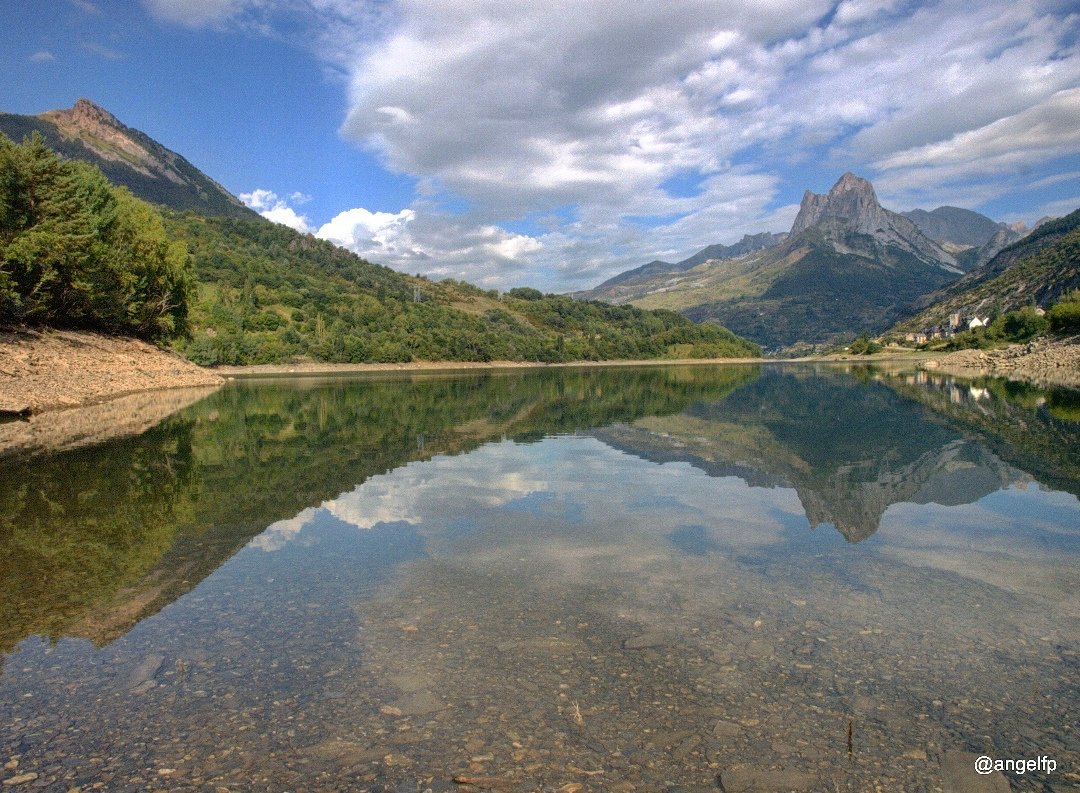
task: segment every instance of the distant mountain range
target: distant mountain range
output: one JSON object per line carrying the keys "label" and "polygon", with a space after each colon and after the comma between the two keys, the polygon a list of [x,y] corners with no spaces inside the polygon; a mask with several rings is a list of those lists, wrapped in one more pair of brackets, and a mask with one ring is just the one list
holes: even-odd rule
{"label": "distant mountain range", "polygon": [[71,109],[48,111],[36,116],[0,113],[0,131],[18,143],[36,131],[43,136],[48,146],[65,157],[87,161],[97,166],[115,184],[126,187],[139,198],[181,211],[190,210],[208,216],[257,217],[256,213],[180,155],[168,149],[138,130],[126,126],[109,112],[87,99],[81,97]]}
{"label": "distant mountain range", "polygon": [[990,261],[1001,250],[1021,238],[1026,229],[998,223],[976,212],[952,207],[898,214],[881,206],[869,181],[846,172],[826,195],[806,191],[790,233],[749,235],[735,246],[711,246],[675,265],[656,261],[623,273],[577,296],[645,307],[674,309],[696,320],[715,320],[772,350],[799,349],[811,345],[828,345],[863,332],[875,333],[908,316],[926,303],[924,298]]}

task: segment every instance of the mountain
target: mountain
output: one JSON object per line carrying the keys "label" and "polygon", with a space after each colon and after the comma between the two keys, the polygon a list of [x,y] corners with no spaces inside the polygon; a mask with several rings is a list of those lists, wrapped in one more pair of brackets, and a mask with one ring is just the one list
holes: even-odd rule
{"label": "mountain", "polygon": [[1010,229],[1006,224],[996,222],[982,214],[970,210],[949,206],[943,206],[931,211],[917,209],[901,213],[910,220],[928,237],[939,242],[948,242],[957,245],[977,248],[986,244],[1001,228]]}
{"label": "mountain", "polygon": [[142,132],[124,125],[113,115],[88,99],[80,98],[71,109],[49,111],[36,116],[0,114],[0,131],[18,143],[35,131],[41,134],[50,148],[67,158],[82,160],[95,164],[114,184],[125,186],[138,198],[180,211],[188,210],[211,216],[255,217],[256,213],[180,155],[166,148]]}
{"label": "mountain", "polygon": [[[772,350],[804,349],[808,345],[829,345],[861,333],[882,330],[909,310],[920,297],[958,278],[964,271],[956,257],[922,233],[912,220],[881,207],[870,182],[847,172],[824,196],[807,190],[791,232],[781,242],[735,258],[703,261],[682,272],[657,272],[629,279],[604,290],[613,302],[676,310],[698,321],[714,320]],[[596,297],[600,288],[584,294]]]}
{"label": "mountain", "polygon": [[881,206],[870,182],[849,172],[844,174],[826,195],[817,195],[807,189],[790,235],[795,239],[806,233],[816,233],[837,252],[871,254],[890,249],[907,254],[931,266],[955,270],[956,264],[954,257],[919,231],[918,227],[910,220]]}
{"label": "mountain", "polygon": [[626,287],[645,282],[650,278],[659,274],[684,272],[709,261],[725,261],[738,258],[757,251],[774,246],[786,239],[787,235],[765,232],[753,235],[746,235],[738,242],[730,246],[719,244],[711,245],[683,260],[674,264],[656,260],[637,268],[619,274],[592,289],[578,293],[574,296],[616,302],[622,291],[615,287]]}
{"label": "mountain", "polygon": [[895,330],[899,332],[915,332],[945,324],[950,314],[958,313],[963,317],[995,315],[1033,304],[1043,308],[1070,290],[1080,288],[1080,208],[1065,217],[1049,221],[1041,221],[1034,231],[1000,251],[987,263],[940,290],[924,296],[913,308],[912,315],[897,324]]}
{"label": "mountain", "polygon": [[[529,288],[512,289],[505,295],[449,279],[440,283],[409,276],[368,261],[331,243],[266,220],[245,207],[187,161],[89,101],[80,99],[71,110],[50,112],[37,117],[3,115],[0,130],[21,139],[36,131],[61,154],[100,166],[109,178],[162,205],[157,211],[138,202],[149,215],[160,215],[163,232],[183,260],[185,250],[198,283],[192,299],[184,301],[192,337],[175,341],[176,349],[201,365],[273,363],[304,359],[337,362],[468,361],[512,360],[545,361],[725,357],[756,357],[761,349],[721,327],[697,325],[681,315],[544,294]],[[29,153],[33,146],[15,146]]]}
{"label": "mountain", "polygon": [[977,212],[952,206],[943,206],[928,212],[921,208],[901,213],[915,224],[924,235],[937,242],[956,257],[961,267],[966,270],[971,270],[986,263],[1003,248],[1018,240],[1029,231],[1023,222],[1010,225],[997,222]]}

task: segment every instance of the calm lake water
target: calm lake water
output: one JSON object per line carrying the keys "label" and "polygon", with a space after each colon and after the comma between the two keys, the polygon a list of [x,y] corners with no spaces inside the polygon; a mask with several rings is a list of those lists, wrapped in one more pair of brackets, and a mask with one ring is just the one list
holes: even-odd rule
{"label": "calm lake water", "polygon": [[[860,369],[732,366],[544,371],[398,379],[335,379],[234,383],[140,435],[64,452],[0,459],[0,750],[1,778],[30,789],[179,790],[860,791],[1073,790],[1080,782],[1080,394],[1009,384]],[[1002,760],[1047,759],[1028,773],[974,774],[979,754]]]}

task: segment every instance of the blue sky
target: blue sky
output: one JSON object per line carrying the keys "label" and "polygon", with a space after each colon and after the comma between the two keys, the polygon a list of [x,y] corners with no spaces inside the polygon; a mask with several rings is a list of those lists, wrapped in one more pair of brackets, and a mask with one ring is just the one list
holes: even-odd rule
{"label": "blue sky", "polygon": [[882,203],[895,210],[956,204],[1009,222],[1063,214],[1080,206],[1080,19],[1067,2],[905,2],[901,0],[669,0],[542,1],[352,0],[2,0],[0,111],[32,114],[69,106],[85,95],[187,158],[271,219],[313,232],[398,269],[504,287],[527,284],[554,291],[583,288],[657,257],[675,261],[711,243],[732,243],[748,232],[788,230],[804,189],[824,192],[847,169],[873,180]]}

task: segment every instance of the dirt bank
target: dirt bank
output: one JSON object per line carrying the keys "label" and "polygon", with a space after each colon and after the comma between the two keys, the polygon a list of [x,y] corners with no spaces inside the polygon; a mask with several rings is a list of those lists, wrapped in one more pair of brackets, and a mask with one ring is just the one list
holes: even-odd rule
{"label": "dirt bank", "polygon": [[44,411],[98,403],[131,393],[166,388],[219,385],[225,381],[221,376],[191,363],[178,355],[138,340],[72,331],[10,331],[0,331],[0,415],[40,413]]}
{"label": "dirt bank", "polygon": [[921,363],[922,368],[944,372],[962,377],[974,377],[988,375],[1026,381],[1045,386],[1055,386],[1080,387],[1080,335],[1067,338],[1043,339],[993,350],[961,350]]}

